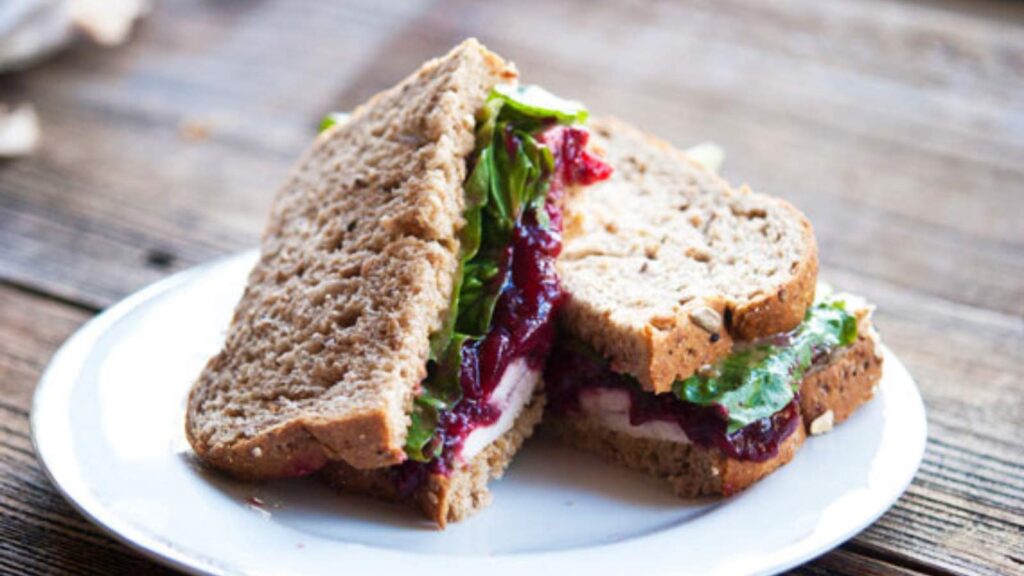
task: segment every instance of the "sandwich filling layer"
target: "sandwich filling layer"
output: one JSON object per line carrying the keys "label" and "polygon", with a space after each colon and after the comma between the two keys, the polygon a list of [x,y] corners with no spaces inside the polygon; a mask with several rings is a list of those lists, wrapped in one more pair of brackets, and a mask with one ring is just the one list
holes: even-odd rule
{"label": "sandwich filling layer", "polygon": [[761,462],[777,456],[780,444],[800,425],[797,393],[806,373],[829,363],[832,357],[857,340],[858,319],[842,296],[820,298],[808,309],[803,322],[792,331],[737,345],[732,354],[714,366],[705,366],[696,374],[675,382],[671,393],[657,394],[643,391],[632,377],[612,371],[606,360],[578,342],[558,342],[544,374],[550,409],[558,416],[584,415],[614,430],[634,436],[719,449],[728,456],[739,460]]}
{"label": "sandwich filling layer", "polygon": [[554,318],[563,297],[554,262],[561,249],[561,197],[566,187],[593,183],[610,176],[610,168],[586,150],[588,132],[574,125],[584,122],[587,113],[576,103],[564,101],[535,87],[519,88],[500,86],[491,93],[477,121],[477,144],[465,186],[466,203],[465,226],[461,236],[460,268],[449,317],[442,330],[432,337],[432,357],[413,410],[406,446],[407,462],[392,468],[400,492],[412,492],[430,474],[447,474],[455,466],[472,458],[507,430],[535,394],[554,334]]}

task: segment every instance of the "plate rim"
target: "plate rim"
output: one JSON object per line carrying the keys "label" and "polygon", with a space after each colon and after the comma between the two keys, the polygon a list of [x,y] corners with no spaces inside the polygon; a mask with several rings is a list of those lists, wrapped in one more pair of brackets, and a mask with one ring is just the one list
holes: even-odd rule
{"label": "plate rim", "polygon": [[[62,397],[59,392],[72,393],[78,381],[75,377],[67,382],[58,379],[58,370],[68,363],[88,357],[97,342],[111,327],[147,302],[182,286],[214,269],[246,259],[255,261],[259,250],[251,249],[227,255],[181,271],[153,283],[128,296],[86,321],[54,353],[40,377],[33,393],[29,418],[31,441],[40,466],[53,486],[72,507],[108,535],[150,560],[190,574],[226,574],[245,573],[243,568],[224,564],[196,550],[182,548],[126,519],[94,497],[87,485],[72,475],[63,474],[62,464],[50,445],[58,440],[44,432],[46,414],[57,407],[45,404],[50,396]],[[788,557],[754,570],[748,574],[776,574],[817,558],[842,544],[878,520],[905,492],[917,474],[927,445],[927,414],[919,388],[909,371],[889,347],[882,343],[881,348],[886,360],[907,374],[913,402],[918,406],[922,424],[918,437],[907,441],[913,443],[915,457],[913,466],[909,467],[897,490],[886,495],[885,503],[849,525],[840,535],[817,544],[809,551],[794,550]],[[532,552],[516,555],[518,559],[543,557],[554,552]],[[585,553],[586,548],[560,552],[570,554]],[[808,537],[796,539],[788,548],[795,547]],[[596,547],[628,545],[624,542]]]}
{"label": "plate rim", "polygon": [[[232,253],[178,272],[149,284],[96,314],[85,322],[62,343],[50,358],[33,391],[29,417],[31,441],[35,455],[48,480],[68,504],[105,533],[134,551],[159,564],[194,575],[213,575],[232,574],[237,572],[193,551],[184,551],[118,517],[114,512],[91,496],[90,491],[84,486],[75,485],[76,494],[66,483],[69,479],[58,480],[53,462],[46,457],[40,443],[41,413],[45,415],[45,399],[60,384],[52,384],[56,370],[65,357],[83,347],[87,353],[108,329],[143,304],[186,283],[193,278],[202,276],[207,270],[214,269],[234,261],[255,256],[259,250],[250,249],[240,252]],[[69,392],[74,386],[69,384]]]}

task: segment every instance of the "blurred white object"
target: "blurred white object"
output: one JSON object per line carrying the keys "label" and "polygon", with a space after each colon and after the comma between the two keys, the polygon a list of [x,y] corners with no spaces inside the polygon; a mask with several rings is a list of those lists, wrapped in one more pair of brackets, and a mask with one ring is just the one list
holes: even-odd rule
{"label": "blurred white object", "polygon": [[34,109],[30,104],[23,104],[12,110],[0,104],[0,158],[9,158],[29,155],[37,146],[40,138],[40,134],[38,118]]}
{"label": "blurred white object", "polygon": [[150,8],[150,0],[70,0],[71,18],[74,24],[94,41],[100,44],[109,46],[121,44],[127,40],[135,21],[147,13]]}
{"label": "blurred white object", "polygon": [[127,38],[135,21],[148,12],[152,0],[1,0],[0,5],[0,72],[27,67],[63,47],[80,32],[93,41],[108,46],[123,43]]}
{"label": "blurred white object", "polygon": [[6,0],[0,3],[0,71],[27,66],[55,51],[66,43],[71,37],[70,15],[67,0]]}
{"label": "blurred white object", "polygon": [[710,172],[717,174],[725,160],[725,153],[722,147],[712,142],[705,142],[689,148],[684,151],[685,154],[695,161],[702,165]]}

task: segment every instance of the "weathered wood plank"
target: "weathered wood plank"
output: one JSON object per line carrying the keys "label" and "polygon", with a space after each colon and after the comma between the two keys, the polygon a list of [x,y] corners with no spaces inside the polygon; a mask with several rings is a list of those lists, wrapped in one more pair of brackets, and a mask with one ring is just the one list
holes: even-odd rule
{"label": "weathered wood plank", "polygon": [[29,433],[28,410],[35,383],[53,350],[92,313],[17,290],[0,283],[0,573],[21,574],[75,573],[80,574],[161,574],[166,572],[105,535],[70,507],[54,489],[40,467],[34,454]]}
{"label": "weathered wood plank", "polygon": [[292,162],[308,144],[320,118],[352,76],[367,65],[377,46],[424,7],[423,3],[352,2],[343,4],[308,1],[300,2],[227,3],[189,2],[161,3],[131,44],[117,51],[85,48],[62,55],[44,67],[3,79],[0,100],[32,100],[41,115],[44,133],[43,149],[30,159],[0,164],[0,277],[100,307],[176,269],[256,244],[270,199]]}
{"label": "weathered wood plank", "polygon": [[56,349],[78,326],[91,316],[91,311],[85,311],[12,289],[0,283],[0,357],[4,358],[0,364],[0,409],[27,415],[36,381],[42,368]]}
{"label": "weathered wood plank", "polygon": [[[103,306],[163,272],[143,266],[150,251],[172,253],[175,269],[255,242],[270,195],[310,136],[317,116],[336,105],[350,106],[405,74],[422,60],[473,32],[520,62],[529,79],[586,99],[597,112],[620,115],[682,145],[711,137],[731,152],[726,175],[793,199],[816,222],[825,262],[952,300],[1018,315],[1024,311],[1023,223],[1015,216],[1022,171],[1017,160],[1024,149],[1024,83],[1020,21],[998,21],[914,5],[840,2],[767,5],[738,1],[725,3],[567,4],[557,10],[586,19],[586,26],[562,26],[563,18],[534,18],[541,7],[451,2],[436,6],[423,18],[391,13],[379,3],[354,8],[314,2],[283,11],[273,3],[220,7],[212,23],[203,18],[207,4],[185,3],[163,8],[144,28],[137,43],[117,54],[94,50],[59,58],[52,66],[19,76],[6,92],[36,99],[47,123],[47,144],[36,158],[0,169],[0,193],[17,211],[5,214],[0,233],[4,276]],[[210,128],[207,140],[182,140],[178,127],[187,119]],[[45,229],[36,219],[58,222],[69,229]]]}
{"label": "weathered wood plank", "polygon": [[882,560],[843,548],[830,553],[810,563],[801,566],[789,572],[790,576],[830,576],[838,574],[854,574],[860,576],[908,576],[922,573],[915,570],[895,565]]}

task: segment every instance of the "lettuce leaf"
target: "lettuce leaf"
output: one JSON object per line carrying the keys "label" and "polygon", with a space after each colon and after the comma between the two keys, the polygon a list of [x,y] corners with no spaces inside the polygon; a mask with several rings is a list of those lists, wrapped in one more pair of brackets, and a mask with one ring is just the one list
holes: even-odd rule
{"label": "lettuce leaf", "polygon": [[799,385],[817,354],[827,354],[840,347],[850,345],[856,340],[858,331],[856,317],[846,310],[845,302],[839,299],[826,298],[809,307],[802,324],[789,335],[790,343],[785,346],[762,344],[732,354],[716,365],[709,375],[696,375],[674,383],[672,392],[681,400],[701,405],[715,405],[723,408],[728,418],[728,429],[730,433],[779,411],[792,401]]}
{"label": "lettuce leaf", "polygon": [[337,124],[347,122],[349,118],[349,114],[342,112],[333,112],[326,115],[321,121],[318,128],[318,133],[322,133]]}
{"label": "lettuce leaf", "polygon": [[425,462],[438,457],[443,447],[436,439],[442,411],[451,409],[461,398],[462,348],[483,338],[490,328],[494,309],[507,276],[507,250],[516,226],[527,208],[535,209],[541,224],[547,226],[547,212],[543,209],[548,188],[548,176],[555,170],[552,152],[533,138],[533,133],[553,120],[565,124],[582,122],[588,114],[578,103],[562,100],[539,88],[498,86],[491,92],[477,120],[475,163],[464,185],[466,223],[461,233],[460,261],[449,314],[440,330],[431,336],[431,360],[421,393],[415,400],[406,445],[406,453],[412,459]]}
{"label": "lettuce leaf", "polygon": [[461,348],[467,336],[457,334],[452,337],[450,344],[444,352],[445,356],[432,364],[428,376],[429,386],[423,386],[422,393],[414,400],[410,426],[408,430],[405,449],[410,458],[420,461],[428,461],[439,456],[443,446],[438,442],[432,442],[435,438],[441,411],[450,408],[461,398]]}
{"label": "lettuce leaf", "polygon": [[501,98],[514,112],[533,120],[543,120],[551,118],[562,124],[584,123],[588,117],[588,112],[584,106],[578,102],[560,98],[535,85],[518,86],[506,85],[498,85],[493,91],[491,97]]}

